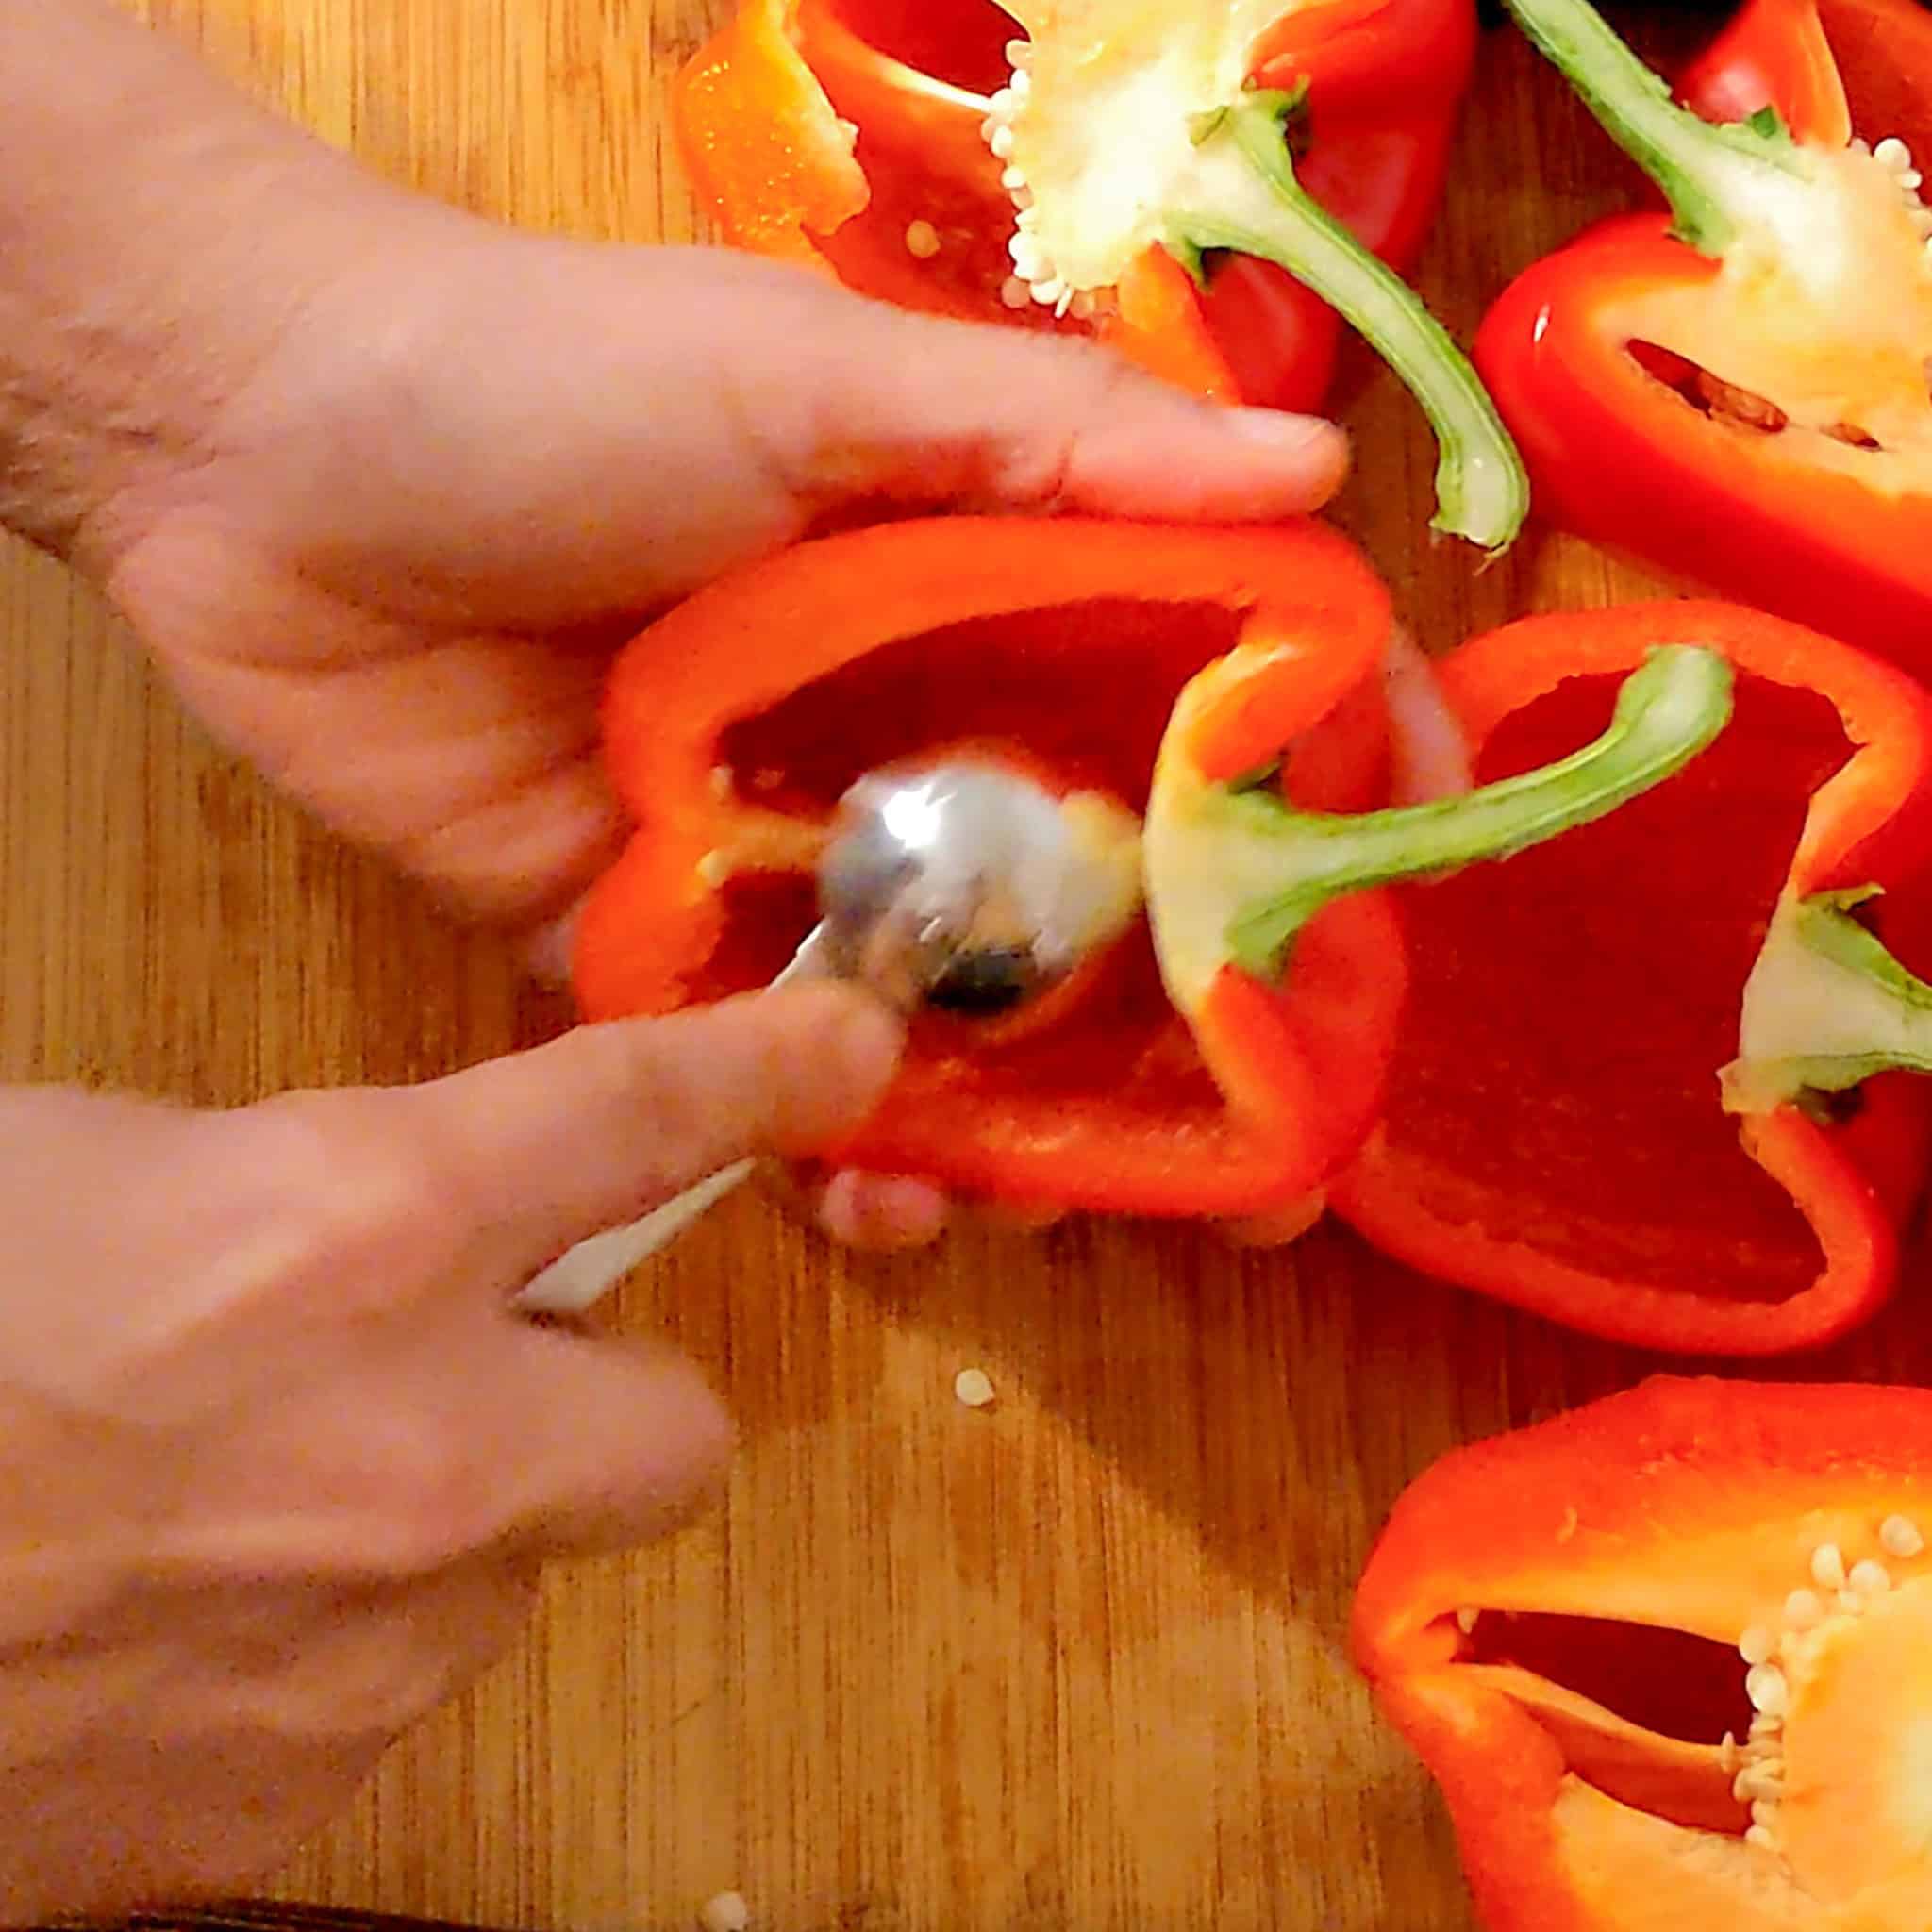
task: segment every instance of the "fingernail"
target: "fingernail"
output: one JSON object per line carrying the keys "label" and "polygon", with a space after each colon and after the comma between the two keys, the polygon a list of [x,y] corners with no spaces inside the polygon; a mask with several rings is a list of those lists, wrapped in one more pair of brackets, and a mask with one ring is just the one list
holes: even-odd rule
{"label": "fingernail", "polygon": [[1324,418],[1264,408],[1244,407],[1226,409],[1224,420],[1228,430],[1242,441],[1274,451],[1291,453],[1319,450],[1330,445],[1339,453],[1347,450],[1347,436],[1338,425]]}

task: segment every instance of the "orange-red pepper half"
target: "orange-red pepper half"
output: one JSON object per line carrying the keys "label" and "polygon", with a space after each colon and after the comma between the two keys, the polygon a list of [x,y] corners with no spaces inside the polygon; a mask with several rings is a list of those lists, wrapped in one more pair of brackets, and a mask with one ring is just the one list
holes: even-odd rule
{"label": "orange-red pepper half", "polygon": [[[1285,760],[1285,794],[1307,808],[1348,812],[1380,803],[1389,747],[1379,670],[1391,623],[1387,593],[1346,541],[1312,523],[1245,531],[964,517],[874,527],[806,543],[703,590],[626,647],[608,691],[608,762],[636,827],[628,849],[589,899],[577,943],[575,984],[590,1018],[658,1011],[765,983],[812,924],[812,871],[836,801],[860,774],[942,753],[969,753],[1027,772],[1054,794],[1089,791],[1140,814],[1161,745],[1210,782]],[[1402,951],[1384,894],[1371,891],[1328,906],[1302,933],[1279,982],[1221,973],[1185,1016],[1165,996],[1144,918],[1053,993],[997,1021],[923,1012],[893,1091],[840,1158],[1007,1199],[1166,1215],[1248,1215],[1293,1207],[1355,1150],[1374,1117],[1401,997]],[[1176,698],[1208,666],[1179,742],[1168,731]]]}
{"label": "orange-red pepper half", "polygon": [[[743,0],[735,18],[690,61],[677,82],[675,111],[699,196],[728,242],[828,269],[852,288],[916,309],[1085,335],[1096,333],[1140,364],[1200,392],[1298,410],[1316,407],[1330,383],[1339,330],[1335,316],[1319,298],[1271,263],[1231,257],[1201,293],[1169,255],[1150,248],[1122,279],[1109,310],[1091,321],[1010,298],[1013,204],[981,131],[991,96],[1009,76],[1005,46],[1021,29],[993,0]],[[1262,89],[1307,89],[1307,153],[1297,167],[1302,183],[1367,246],[1400,270],[1415,258],[1434,212],[1475,38],[1470,0],[1329,0],[1290,10],[1255,43],[1251,78]]]}
{"label": "orange-red pepper half", "polygon": [[1792,1387],[1659,1379],[1558,1419],[1451,1453],[1402,1496],[1366,1568],[1354,1607],[1354,1650],[1380,1705],[1441,1785],[1487,1932],[1919,1932],[1932,1921],[1932,1834],[1926,1824],[1925,1745],[1932,1706],[1932,1391],[1860,1386]]}
{"label": "orange-red pepper half", "polygon": [[[1923,673],[1932,668],[1932,274],[1922,244],[1931,225],[1910,155],[1932,148],[1932,17],[1909,0],[1754,0],[1687,77],[1685,99],[1711,123],[1775,112],[1790,140],[1768,125],[1759,165],[1696,247],[1661,213],[1613,218],[1528,269],[1497,300],[1479,329],[1474,359],[1529,464],[1539,515],[1734,596],[1842,637]],[[1708,178],[1723,192],[1745,146],[1728,158],[1716,149]],[[1890,180],[1853,145],[1855,134],[1890,158]],[[1786,163],[1808,171],[1808,188],[1784,174]]]}
{"label": "orange-red pepper half", "polygon": [[[1409,991],[1380,1123],[1331,1195],[1334,1208],[1379,1246],[1423,1270],[1593,1333],[1655,1347],[1758,1356],[1821,1342],[1871,1312],[1896,1278],[1896,1231],[1919,1187],[1928,1148],[1928,1093],[1911,1075],[1890,1072],[1865,1081],[1847,1118],[1786,1102],[1740,1116],[1725,1110],[1718,1074],[1738,1055],[1744,993],[1775,911],[1832,889],[1868,882],[1902,890],[1922,866],[1931,830],[1932,700],[1902,674],[1819,635],[1736,605],[1667,603],[1528,619],[1465,644],[1439,667],[1485,782],[1561,756],[1600,727],[1616,682],[1665,641],[1721,651],[1738,673],[1732,722],[1712,746],[1679,774],[1609,816],[1503,863],[1397,891],[1408,955]],[[1897,889],[1879,904],[1890,942],[1914,951],[1927,895]]]}

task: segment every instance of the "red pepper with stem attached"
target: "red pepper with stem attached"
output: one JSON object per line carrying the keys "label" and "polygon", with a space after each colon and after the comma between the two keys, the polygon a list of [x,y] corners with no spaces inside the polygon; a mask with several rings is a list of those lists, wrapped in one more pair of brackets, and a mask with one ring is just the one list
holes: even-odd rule
{"label": "red pepper with stem attached", "polygon": [[1487,1932],[1920,1932],[1932,1919],[1932,1840],[1925,1828],[1924,1742],[1932,1705],[1932,1391],[1856,1386],[1793,1387],[1659,1379],[1556,1420],[1451,1453],[1401,1497],[1363,1574],[1354,1608],[1354,1653],[1384,1713],[1419,1754],[1444,1794]]}
{"label": "red pepper with stem attached", "polygon": [[1189,14],[1152,0],[946,0],[917,9],[881,0],[751,0],[679,77],[678,118],[693,175],[725,240],[828,269],[850,286],[917,309],[1096,335],[1142,366],[1203,394],[1280,407],[1314,408],[1329,382],[1338,310],[1371,341],[1416,393],[1441,441],[1438,526],[1493,550],[1507,543],[1520,522],[1526,491],[1515,450],[1461,354],[1389,263],[1413,255],[1432,210],[1474,39],[1470,0],[1343,0],[1284,13],[1279,0],[1239,0]]}
{"label": "red pepper with stem attached", "polygon": [[[1313,524],[1246,531],[961,517],[870,528],[801,545],[700,591],[636,641],[619,659],[606,707],[608,766],[637,826],[628,850],[591,896],[581,923],[574,977],[590,1018],[657,1011],[764,984],[811,924],[812,870],[836,800],[859,774],[908,759],[964,752],[1009,764],[1134,836],[1177,696],[1212,665],[1196,720],[1170,749],[1207,783],[1282,758],[1291,794],[1331,811],[1374,804],[1387,778],[1388,746],[1379,668],[1391,624],[1387,593],[1345,541]],[[1372,1121],[1402,987],[1401,947],[1382,897],[1370,892],[1335,907],[1311,927],[1283,980],[1217,979],[1184,1014],[1164,992],[1144,918],[1040,1002],[992,1020],[927,1011],[915,1020],[901,1076],[841,1159],[1009,1200],[1159,1214],[1256,1214],[1291,1207],[1346,1158]]]}
{"label": "red pepper with stem attached", "polygon": [[1330,1196],[1337,1210],[1379,1246],[1425,1272],[1599,1335],[1651,1347],[1757,1356],[1820,1343],[1871,1313],[1895,1281],[1897,1232],[1924,1174],[1932,1115],[1924,1084],[1905,1073],[1921,1034],[1911,985],[1849,909],[1866,885],[1892,890],[1862,908],[1910,953],[1920,951],[1931,896],[1917,883],[1932,841],[1932,699],[1901,673],[1815,633],[1738,606],[1672,602],[1528,619],[1465,644],[1439,665],[1484,782],[1537,765],[1591,735],[1619,679],[1662,641],[1692,642],[1724,655],[1739,676],[1733,720],[1707,754],[1624,810],[1518,858],[1398,893],[1411,971],[1382,1120]]}
{"label": "red pepper with stem attached", "polygon": [[[1006,46],[1021,29],[994,0],[750,0],[688,66],[676,84],[677,123],[700,195],[726,241],[824,266],[857,290],[923,310],[1102,336],[1141,364],[1200,391],[1297,410],[1317,407],[1330,381],[1339,325],[1323,301],[1270,263],[1232,260],[1202,294],[1166,256],[1151,251],[1120,285],[1117,301],[1104,316],[1075,318],[1010,295],[1013,204],[981,130],[991,99],[1011,78]],[[1450,139],[1474,53],[1474,15],[1467,0],[1335,0],[1284,14],[1257,39],[1250,73],[1262,88],[1308,87],[1309,121],[1303,181],[1368,247],[1399,268],[1415,259],[1440,195]]]}
{"label": "red pepper with stem attached", "polygon": [[1932,667],[1932,268],[1924,250],[1932,225],[1909,144],[1932,140],[1932,19],[1908,0],[1755,0],[1689,76],[1687,98],[1709,119],[1676,107],[1582,0],[1511,0],[1515,14],[1668,197],[1673,213],[1612,219],[1526,271],[1493,306],[1478,335],[1474,359],[1530,464],[1539,512],[1559,524],[1924,671]]}

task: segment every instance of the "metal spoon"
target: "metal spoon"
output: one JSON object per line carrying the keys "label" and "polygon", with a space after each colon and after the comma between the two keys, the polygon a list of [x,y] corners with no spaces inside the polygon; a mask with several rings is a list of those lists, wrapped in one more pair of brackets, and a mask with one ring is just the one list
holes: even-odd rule
{"label": "metal spoon", "polygon": [[[861,777],[841,799],[818,869],[819,922],[772,986],[818,977],[858,980],[908,1013],[923,1005],[967,1016],[996,1016],[1050,990],[1125,927],[1140,906],[1138,824],[1124,808],[1092,791],[1058,798],[1012,770],[990,763],[957,759],[918,767],[891,768]],[[517,1300],[526,1309],[567,1311],[587,1307],[641,1261],[662,1247],[754,1173],[748,1158],[707,1178],[639,1220],[579,1242],[532,1279]]]}

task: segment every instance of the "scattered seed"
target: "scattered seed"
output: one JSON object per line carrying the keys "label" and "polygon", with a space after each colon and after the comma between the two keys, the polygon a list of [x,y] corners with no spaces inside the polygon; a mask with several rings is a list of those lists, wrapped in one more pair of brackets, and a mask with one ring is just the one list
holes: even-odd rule
{"label": "scattered seed", "polygon": [[995,1391],[990,1378],[982,1369],[969,1368],[958,1373],[954,1382],[954,1391],[958,1400],[970,1408],[983,1408],[992,1404],[995,1399]]}
{"label": "scattered seed", "polygon": [[741,1894],[726,1891],[716,1895],[703,1907],[698,1916],[698,1923],[704,1932],[748,1932],[751,1923],[749,1908]]}
{"label": "scattered seed", "polygon": [[1031,292],[1027,284],[1017,275],[1007,277],[1000,290],[1000,299],[1003,305],[1010,309],[1020,309],[1028,307],[1031,301]]}
{"label": "scattered seed", "polygon": [[1868,1596],[1882,1594],[1891,1587],[1890,1574],[1881,1563],[1870,1558],[1855,1563],[1848,1575],[1848,1587],[1853,1591]]}
{"label": "scattered seed", "polygon": [[941,244],[939,233],[933,224],[924,220],[915,220],[908,225],[905,235],[905,243],[908,253],[918,259],[930,259],[940,253]]}
{"label": "scattered seed", "polygon": [[1458,1608],[1456,1613],[1456,1620],[1459,1629],[1465,1636],[1473,1633],[1479,1619],[1480,1611],[1476,1607],[1464,1606]]}
{"label": "scattered seed", "polygon": [[1766,1628],[1755,1625],[1745,1629],[1739,1641],[1740,1655],[1747,1665],[1755,1666],[1765,1663],[1773,1657],[1775,1641],[1773,1632]]}
{"label": "scattered seed", "polygon": [[1780,1716],[1788,1707],[1789,1687],[1783,1673],[1776,1665],[1766,1662],[1753,1666],[1747,1674],[1745,1686],[1748,1699],[1756,1710]]}
{"label": "scattered seed", "polygon": [[1735,1774],[1738,1767],[1739,1751],[1736,1738],[1732,1732],[1725,1731],[1718,1747],[1718,1762],[1720,1770],[1726,1774]]}
{"label": "scattered seed", "polygon": [[711,768],[708,775],[711,791],[717,799],[725,800],[731,797],[735,785],[735,775],[731,767],[724,764],[718,764]]}
{"label": "scattered seed", "polygon": [[1824,1603],[1813,1591],[1802,1589],[1793,1591],[1788,1596],[1783,1608],[1784,1623],[1791,1629],[1797,1631],[1808,1630],[1821,1622],[1824,1613]]}
{"label": "scattered seed", "polygon": [[1923,1535],[1909,1519],[1896,1514],[1888,1518],[1880,1527],[1879,1538],[1881,1544],[1888,1554],[1900,1558],[1910,1558],[1922,1554],[1925,1546]]}
{"label": "scattered seed", "polygon": [[1819,1546],[1813,1553],[1810,1563],[1810,1574],[1814,1581],[1824,1590],[1840,1590],[1845,1585],[1846,1571],[1841,1553],[1836,1544],[1826,1543]]}

